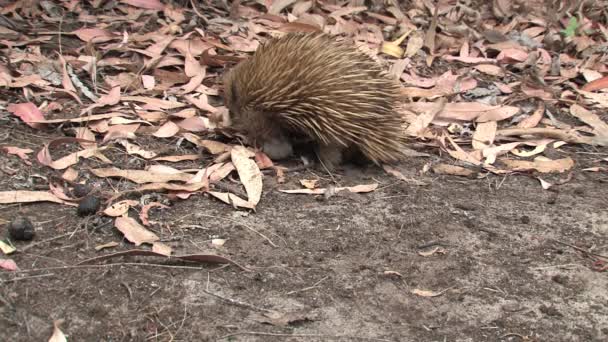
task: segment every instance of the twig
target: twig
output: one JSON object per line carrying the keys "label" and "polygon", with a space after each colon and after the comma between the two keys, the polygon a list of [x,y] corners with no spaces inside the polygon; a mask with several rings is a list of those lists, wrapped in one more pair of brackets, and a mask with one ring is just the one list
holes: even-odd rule
{"label": "twig", "polygon": [[242,191],[236,187],[226,183],[217,181],[219,182],[213,182],[210,184],[221,190],[223,190],[234,194],[237,195],[242,198],[247,198],[247,194]]}
{"label": "twig", "polygon": [[496,131],[496,136],[499,137],[520,136],[527,135],[540,136],[559,139],[567,142],[581,144],[586,144],[593,145],[593,141],[590,137],[582,136],[574,131],[565,131],[560,129],[546,128],[508,128]]}
{"label": "twig", "polygon": [[253,305],[246,303],[230,298],[224,297],[222,296],[209,291],[207,289],[203,289],[203,292],[207,294],[217,298],[230,304],[248,309],[255,311],[269,313],[273,311],[269,310],[257,307]]}
{"label": "twig", "polygon": [[197,214],[200,216],[215,218],[220,219],[224,219],[243,226],[253,232],[257,234],[263,238],[270,244],[274,247],[278,247],[279,246],[272,242],[268,237],[249,226],[241,222],[227,218],[224,218],[206,214]]}
{"label": "twig", "polygon": [[378,338],[368,337],[353,336],[343,335],[334,335],[312,334],[297,334],[275,333],[260,332],[248,331],[239,332],[233,333],[219,337],[219,340],[225,339],[236,336],[243,335],[265,336],[284,337],[306,337],[310,338],[333,339],[342,339],[364,341],[392,342],[392,340]]}
{"label": "twig", "polygon": [[289,295],[306,291],[316,288],[319,284],[328,278],[330,277],[328,276],[326,276],[311,286],[298,290],[291,291],[285,294],[288,295]]}
{"label": "twig", "polygon": [[30,249],[41,244],[49,242],[63,238],[68,236],[73,235],[73,232],[69,232],[71,233],[66,233],[61,235],[34,243],[28,245],[17,251],[21,252],[25,252]]}
{"label": "twig", "polygon": [[146,263],[141,263],[129,262],[127,263],[119,263],[101,264],[79,265],[71,265],[50,267],[44,268],[40,268],[21,270],[13,271],[16,273],[25,273],[45,271],[58,270],[83,269],[88,268],[101,268],[117,266],[144,266],[164,268],[182,269],[201,270],[205,269],[202,267],[187,266],[173,265],[154,264]]}
{"label": "twig", "polygon": [[19,281],[24,280],[39,278],[47,277],[52,276],[55,274],[53,273],[47,273],[49,274],[45,274],[30,276],[28,276],[16,278],[4,280],[0,280],[0,283],[6,283]]}
{"label": "twig", "polygon": [[554,239],[550,239],[553,241],[563,245],[567,246],[584,253],[598,257],[606,259],[608,259],[608,256],[607,256],[589,251],[579,247]]}

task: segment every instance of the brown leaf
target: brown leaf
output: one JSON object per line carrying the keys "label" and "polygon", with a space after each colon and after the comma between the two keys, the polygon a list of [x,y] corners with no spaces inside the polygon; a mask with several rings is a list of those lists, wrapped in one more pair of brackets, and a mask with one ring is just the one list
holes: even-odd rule
{"label": "brown leaf", "polygon": [[6,108],[9,112],[18,117],[28,125],[34,128],[40,128],[43,126],[37,122],[44,119],[44,115],[32,102],[26,102],[28,103],[11,104]]}
{"label": "brown leaf", "polygon": [[574,161],[569,157],[561,159],[556,160],[552,160],[544,159],[539,157],[532,161],[517,160],[509,159],[505,159],[501,160],[510,170],[515,171],[527,171],[534,170],[538,171],[542,173],[554,173],[552,172],[562,173],[566,171],[571,169],[574,165]]}
{"label": "brown leaf", "polygon": [[182,155],[166,156],[156,157],[151,160],[158,161],[177,162],[189,160],[195,160],[200,159],[200,155],[196,154],[189,154],[187,155]]}
{"label": "brown leaf", "polygon": [[115,221],[115,227],[124,234],[124,237],[131,242],[138,246],[144,243],[152,243],[159,240],[158,236],[145,228],[132,218],[128,217],[118,217]]}
{"label": "brown leaf", "polygon": [[586,84],[581,88],[581,90],[589,92],[603,89],[608,88],[608,76],[605,76],[605,77],[597,79]]}
{"label": "brown leaf", "polygon": [[245,189],[248,196],[248,200],[253,206],[257,205],[261,197],[262,191],[262,174],[256,163],[250,158],[256,155],[247,149],[241,146],[236,146],[231,149],[231,159],[239,175],[239,177]]}
{"label": "brown leaf", "polygon": [[157,130],[153,135],[160,138],[165,138],[172,137],[179,132],[180,128],[178,125],[171,121],[168,121]]}
{"label": "brown leaf", "polygon": [[26,154],[33,153],[33,150],[29,149],[25,149],[13,146],[3,146],[2,149],[8,154],[12,154],[17,156],[21,159],[22,159],[24,163],[28,165],[32,165],[32,164],[29,160],[29,156]]}
{"label": "brown leaf", "polygon": [[222,193],[213,191],[209,191],[208,193],[213,196],[222,201],[225,203],[232,205],[235,207],[239,207],[251,209],[255,209],[255,205],[254,204],[239,197],[231,193]]}
{"label": "brown leaf", "polygon": [[53,332],[51,336],[48,341],[49,342],[67,342],[67,338],[63,332],[61,331],[60,326],[63,322],[63,320],[55,320],[53,323],[54,329],[53,327]]}
{"label": "brown leaf", "polygon": [[136,7],[146,9],[162,11],[165,9],[165,5],[158,0],[121,0],[119,1],[130,5]]}
{"label": "brown leaf", "polygon": [[114,39],[119,38],[119,37],[104,29],[96,28],[82,28],[72,32],[74,34],[83,41],[87,42],[98,43],[102,43],[107,42]]}
{"label": "brown leaf", "polygon": [[545,109],[545,105],[544,101],[538,101],[538,106],[534,113],[518,123],[517,127],[520,128],[531,128],[535,127],[539,124],[541,120],[544,115]]}
{"label": "brown leaf", "polygon": [[441,163],[439,164],[433,165],[432,169],[434,173],[439,174],[456,175],[454,176],[471,177],[477,174],[475,171],[459,166]]}
{"label": "brown leaf", "polygon": [[23,190],[19,191],[0,191],[0,204],[22,203],[43,202],[51,202],[69,205],[74,206],[78,205],[74,203],[62,200],[50,192],[44,191],[26,191]]}
{"label": "brown leaf", "polygon": [[91,258],[80,262],[76,265],[85,265],[118,257],[131,256],[152,256],[161,257],[164,259],[186,261],[198,263],[218,263],[223,264],[230,263],[244,270],[249,271],[248,269],[227,258],[218,255],[208,254],[196,254],[172,256],[168,257],[150,250],[127,250],[129,251],[124,251]]}
{"label": "brown leaf", "polygon": [[163,182],[161,183],[172,181],[179,181],[186,182],[192,178],[192,175],[184,173],[171,174],[154,172],[139,170],[124,170],[113,167],[111,168],[91,169],[92,173],[99,177],[118,177],[127,179],[138,184]]}
{"label": "brown leaf", "polygon": [[472,138],[472,145],[474,149],[479,150],[483,149],[492,145],[494,141],[497,129],[497,122],[495,121],[479,122],[478,124]]}
{"label": "brown leaf", "polygon": [[441,295],[447,291],[447,289],[439,292],[427,290],[418,289],[414,289],[410,291],[412,292],[410,293],[423,297],[436,297]]}
{"label": "brown leaf", "polygon": [[130,208],[138,205],[139,203],[138,201],[132,200],[124,200],[112,204],[112,205],[106,208],[103,212],[106,215],[112,217],[118,217],[123,215],[127,213]]}

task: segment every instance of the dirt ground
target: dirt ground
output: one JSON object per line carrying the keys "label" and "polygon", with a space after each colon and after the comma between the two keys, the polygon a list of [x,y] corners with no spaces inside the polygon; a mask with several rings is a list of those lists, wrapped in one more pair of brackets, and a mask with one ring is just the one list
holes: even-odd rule
{"label": "dirt ground", "polygon": [[[264,194],[256,213],[235,210],[216,200],[200,195],[171,203],[171,209],[151,211],[151,219],[159,223],[152,228],[165,242],[183,254],[207,251],[225,256],[244,266],[166,262],[144,257],[123,257],[82,267],[75,263],[102,254],[93,247],[113,241],[121,243],[113,251],[134,249],[114,228],[110,219],[101,216],[77,217],[75,207],[40,203],[0,206],[0,218],[5,224],[18,214],[31,218],[37,230],[33,242],[16,242],[19,251],[13,257],[23,272],[0,274],[0,339],[4,341],[43,341],[51,335],[53,320],[64,319],[61,329],[73,341],[534,341],[605,341],[608,335],[608,273],[593,270],[593,256],[582,251],[608,255],[606,196],[606,175],[580,171],[607,150],[564,149],[577,163],[572,179],[550,191],[542,190],[537,180],[527,175],[489,176],[478,179],[418,174],[425,163],[445,157],[413,158],[399,167],[407,176],[430,183],[426,187],[397,181],[376,167],[349,167],[335,175],[340,186],[379,182],[379,189],[369,194],[336,195],[328,198],[280,193],[278,189],[295,188],[299,179],[319,178],[325,186],[331,182],[326,175],[310,171],[288,173],[286,184],[277,184],[270,175],[264,179]],[[34,189],[38,180],[53,175],[45,168],[26,166],[15,157],[0,154],[2,190]],[[33,131],[4,114],[0,133],[6,144],[20,143],[35,148],[58,133]],[[221,248],[209,243],[216,238],[227,240]],[[567,180],[566,175],[556,175],[551,181]],[[108,180],[91,179],[108,187]],[[81,170],[94,166],[87,160]]]}

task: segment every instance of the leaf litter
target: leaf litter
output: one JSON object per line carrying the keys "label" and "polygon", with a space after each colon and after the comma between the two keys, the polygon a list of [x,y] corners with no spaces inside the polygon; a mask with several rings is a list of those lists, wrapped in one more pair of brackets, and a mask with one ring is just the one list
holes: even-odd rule
{"label": "leaf litter", "polygon": [[[115,224],[134,245],[158,242],[158,237],[143,226],[149,225],[148,212],[153,206],[167,208],[162,204],[140,206],[138,201],[119,199],[131,193],[165,192],[174,197],[187,199],[191,195],[205,193],[234,207],[254,210],[263,199],[267,169],[274,170],[278,183],[283,183],[290,173],[264,155],[233,140],[218,139],[227,109],[222,104],[219,79],[227,66],[248,57],[268,36],[287,32],[320,30],[336,35],[347,35],[371,52],[402,82],[404,135],[423,143],[428,152],[448,154],[430,168],[437,174],[480,177],[484,174],[559,173],[571,171],[576,165],[571,157],[551,158],[546,151],[570,145],[607,146],[608,70],[601,47],[607,46],[607,24],[586,15],[597,10],[594,4],[573,16],[561,11],[559,21],[551,23],[536,15],[515,16],[509,1],[501,1],[483,25],[469,25],[482,15],[442,1],[435,5],[424,1],[413,1],[409,10],[394,4],[375,11],[354,0],[342,7],[330,1],[317,3],[319,10],[306,1],[265,1],[256,6],[234,1],[231,18],[223,18],[204,28],[187,26],[189,19],[203,18],[199,9],[176,7],[153,0],[124,0],[114,4],[111,12],[98,16],[99,2],[64,2],[55,6],[84,21],[66,23],[72,28],[63,33],[66,46],[53,46],[59,18],[36,6],[28,8],[25,1],[17,1],[1,10],[7,20],[22,24],[23,18],[42,22],[39,32],[17,29],[23,25],[10,25],[0,44],[0,50],[6,58],[0,60],[0,86],[11,94],[0,99],[0,106],[34,130],[70,128],[79,133],[51,140],[38,147],[37,163],[64,173],[64,179],[77,183],[86,169],[99,179],[119,179],[121,186],[105,193],[109,200],[103,214],[115,218]],[[75,202],[54,191],[1,191],[1,204],[46,201],[74,206]],[[341,191],[364,193],[378,189],[378,183],[321,188],[313,181],[301,179],[302,189],[278,189],[281,193],[320,195]],[[28,163],[32,148],[24,146],[2,146],[2,150]],[[405,175],[395,167],[385,166],[384,171],[402,181],[425,186],[426,182]],[[151,31],[137,18],[149,18],[161,12],[164,16]],[[151,167],[167,163],[179,164],[174,173]],[[220,185],[229,176],[237,177],[240,187]],[[143,160],[136,169],[120,160],[126,156],[132,160]],[[139,207],[141,224],[125,215]],[[158,244],[156,256],[170,254],[165,246]],[[586,171],[606,172],[605,162]],[[547,190],[552,183],[535,176]],[[393,31],[390,39],[382,35],[388,27]],[[422,291],[415,294],[434,297],[435,293]],[[208,6],[210,12],[224,10]],[[190,169],[178,168],[189,162]]]}

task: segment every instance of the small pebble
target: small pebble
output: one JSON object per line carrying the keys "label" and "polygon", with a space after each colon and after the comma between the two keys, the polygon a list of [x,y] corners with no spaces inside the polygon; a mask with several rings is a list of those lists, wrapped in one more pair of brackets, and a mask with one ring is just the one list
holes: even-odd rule
{"label": "small pebble", "polygon": [[101,204],[99,198],[94,196],[88,196],[83,199],[80,202],[77,209],[77,212],[79,216],[87,216],[95,214],[99,209]]}
{"label": "small pebble", "polygon": [[17,217],[9,224],[8,229],[11,238],[15,240],[27,241],[32,240],[35,234],[34,227],[30,220],[22,216]]}

